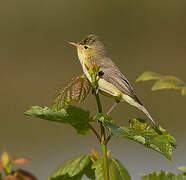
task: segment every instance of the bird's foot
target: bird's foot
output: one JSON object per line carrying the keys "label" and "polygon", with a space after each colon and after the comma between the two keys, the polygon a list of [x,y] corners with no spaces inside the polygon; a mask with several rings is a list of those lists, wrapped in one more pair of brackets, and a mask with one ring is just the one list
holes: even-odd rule
{"label": "bird's foot", "polygon": [[117,99],[111,107],[106,114],[109,115],[112,111],[118,104],[120,101],[118,100]]}

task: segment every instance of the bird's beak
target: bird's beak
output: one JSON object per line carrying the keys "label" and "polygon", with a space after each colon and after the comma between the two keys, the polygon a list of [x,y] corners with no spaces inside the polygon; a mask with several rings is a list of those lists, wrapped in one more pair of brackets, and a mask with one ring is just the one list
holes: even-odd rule
{"label": "bird's beak", "polygon": [[74,42],[68,42],[69,44],[74,46],[77,47],[78,45],[78,43]]}

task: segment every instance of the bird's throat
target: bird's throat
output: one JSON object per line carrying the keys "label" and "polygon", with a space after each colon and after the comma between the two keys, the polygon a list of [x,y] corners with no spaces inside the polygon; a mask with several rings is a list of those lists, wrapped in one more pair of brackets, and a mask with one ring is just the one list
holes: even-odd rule
{"label": "bird's throat", "polygon": [[91,77],[88,70],[91,66],[91,64],[88,59],[81,55],[81,53],[78,53],[78,55],[82,68],[84,73],[91,83]]}

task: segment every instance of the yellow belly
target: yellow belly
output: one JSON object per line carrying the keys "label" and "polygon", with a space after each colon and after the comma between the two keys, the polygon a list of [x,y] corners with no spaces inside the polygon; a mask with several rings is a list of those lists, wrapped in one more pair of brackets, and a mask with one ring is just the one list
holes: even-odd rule
{"label": "yellow belly", "polygon": [[123,94],[117,87],[112,84],[108,82],[103,79],[99,79],[98,83],[99,89],[100,89],[102,94],[113,97],[113,98],[120,99],[122,98],[122,94]]}
{"label": "yellow belly", "polygon": [[100,79],[98,82],[99,89],[100,89],[102,94],[116,99],[121,101],[125,101],[129,103],[130,105],[135,106],[139,108],[141,107],[141,105],[137,103],[134,99],[127,95],[121,92],[117,87],[112,84],[108,82],[103,79]]}

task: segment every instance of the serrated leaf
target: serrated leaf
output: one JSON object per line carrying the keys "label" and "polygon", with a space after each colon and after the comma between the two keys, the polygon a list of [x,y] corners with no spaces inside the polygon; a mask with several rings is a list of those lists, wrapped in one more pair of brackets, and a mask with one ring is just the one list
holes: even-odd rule
{"label": "serrated leaf", "polygon": [[158,75],[157,73],[151,72],[144,72],[141,76],[140,75],[136,81],[138,82],[139,81],[156,80],[158,81],[152,86],[152,90],[169,89],[181,89],[181,93],[182,95],[186,95],[186,83],[179,79],[173,76],[166,76]]}
{"label": "serrated leaf", "polygon": [[162,135],[158,134],[154,128],[150,126],[148,126],[145,122],[145,120],[139,119],[133,119],[128,122],[130,123],[129,127],[124,127],[126,126],[121,127],[117,126],[114,122],[109,121],[106,119],[102,119],[101,121],[103,122],[104,126],[108,128],[114,136],[122,138],[126,138],[134,141],[139,143],[160,153],[165,156],[168,160],[171,160],[173,148],[177,147],[176,146],[176,141],[173,136],[172,136],[164,129],[160,127],[160,131],[162,132]]}
{"label": "serrated leaf", "polygon": [[61,165],[60,166],[57,170],[57,171],[52,174],[48,179],[49,180],[80,180],[84,174],[85,175],[86,175],[93,180],[94,179],[95,179],[94,175],[94,171],[92,168],[91,170],[92,162],[90,159],[91,155],[82,155],[77,157],[76,157],[72,159],[66,161]]}
{"label": "serrated leaf", "polygon": [[91,85],[89,81],[85,75],[80,75],[82,76],[77,76],[76,78],[72,78],[67,84],[66,87],[65,87],[57,92],[57,95],[53,101],[52,106],[52,110],[58,111],[63,108],[67,106],[73,102],[77,102],[79,103],[83,102],[89,93],[91,88]]}
{"label": "serrated leaf", "polygon": [[162,171],[158,173],[154,172],[148,175],[141,175],[142,180],[186,180],[186,176],[185,176],[181,174],[175,174],[168,172]]}
{"label": "serrated leaf", "polygon": [[[130,176],[128,172],[123,166],[117,159],[109,158],[109,174],[110,180],[131,180]],[[95,169],[95,175],[97,179],[98,180],[104,180],[104,174],[103,163],[102,159],[98,159],[92,166],[93,169]]]}
{"label": "serrated leaf", "polygon": [[160,127],[160,131],[162,132],[162,135],[158,134],[155,129],[150,126],[149,126],[144,122],[138,120],[140,119],[133,119],[131,120],[130,121],[130,127],[123,127],[123,129],[131,136],[126,136],[125,134],[122,136],[121,137],[127,138],[135,141],[146,146],[147,147],[152,149],[160,153],[166,157],[167,159],[171,161],[173,148],[177,147],[176,146],[176,141],[173,136],[172,136],[164,129]]}
{"label": "serrated leaf", "polygon": [[161,77],[162,76],[154,72],[146,71],[148,72],[145,72],[137,78],[136,82],[142,81],[153,80],[160,79]]}
{"label": "serrated leaf", "polygon": [[91,131],[88,123],[90,120],[89,112],[82,109],[78,107],[73,106],[69,106],[65,109],[61,109],[60,111],[54,111],[50,109],[52,108],[46,107],[43,108],[39,106],[33,106],[23,114],[30,116],[46,120],[53,121],[61,123],[67,123],[69,124],[76,129],[77,133],[82,134],[86,134]]}

